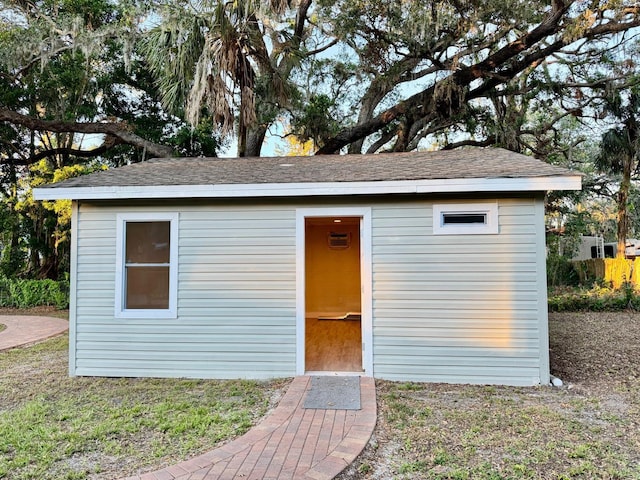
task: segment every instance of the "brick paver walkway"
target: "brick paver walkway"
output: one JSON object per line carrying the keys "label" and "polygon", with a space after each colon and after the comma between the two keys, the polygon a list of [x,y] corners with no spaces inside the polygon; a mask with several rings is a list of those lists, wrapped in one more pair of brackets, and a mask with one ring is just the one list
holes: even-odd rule
{"label": "brick paver walkway", "polygon": [[330,480],[337,475],[357,457],[369,440],[376,423],[376,407],[375,386],[373,378],[361,377],[361,410],[349,410],[303,409],[303,401],[312,377],[302,376],[294,379],[276,409],[259,424],[241,437],[221,447],[194,458],[158,471],[131,477],[125,480],[202,480],[206,479],[279,480],[291,479]]}
{"label": "brick paver walkway", "polygon": [[6,329],[0,331],[0,351],[41,341],[60,334],[68,330],[69,324],[67,320],[51,317],[7,315],[9,316],[0,316],[0,324],[5,325]]}
{"label": "brick paver walkway", "polygon": [[[221,447],[199,456],[160,470],[128,478],[127,480],[211,480],[215,479],[270,480],[329,480],[335,477],[359,455],[369,440],[376,423],[376,397],[374,379],[366,377],[360,377],[361,397],[361,410],[331,410],[303,408],[305,394],[310,385],[311,377],[301,376],[294,379],[276,409],[259,424],[241,437]],[[0,323],[8,327],[0,332],[0,351],[37,342],[60,334],[68,330],[68,321],[59,318],[30,316],[0,316]]]}

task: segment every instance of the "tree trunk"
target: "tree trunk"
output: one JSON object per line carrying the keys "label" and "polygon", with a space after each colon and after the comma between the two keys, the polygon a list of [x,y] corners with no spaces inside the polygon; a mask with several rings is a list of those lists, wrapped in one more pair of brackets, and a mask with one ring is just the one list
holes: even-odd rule
{"label": "tree trunk", "polygon": [[18,192],[17,177],[17,172],[14,164],[11,161],[8,165],[9,169],[8,178],[9,182],[8,195],[4,202],[8,208],[8,213],[9,218],[8,225],[8,232],[5,232],[4,239],[7,243],[0,255],[0,259],[2,263],[2,270],[0,273],[9,277],[17,276],[21,271],[23,267],[23,259],[20,249],[20,215],[16,210],[17,196]]}
{"label": "tree trunk", "polygon": [[618,210],[617,215],[617,258],[625,258],[625,251],[628,232],[628,201],[631,182],[632,165],[633,161],[631,155],[626,155],[623,161],[623,176],[618,194],[617,203]]}
{"label": "tree trunk", "polygon": [[239,114],[238,137],[238,157],[245,157],[246,155],[247,131],[247,129],[243,119],[243,114],[241,113]]}
{"label": "tree trunk", "polygon": [[[382,77],[377,77],[372,80],[370,87],[363,97],[361,102],[361,106],[358,119],[358,124],[366,122],[373,118],[375,109],[390,89],[382,80]],[[363,154],[362,150],[364,145],[364,138],[360,138],[349,145],[349,154]]]}
{"label": "tree trunk", "polygon": [[245,156],[250,157],[255,157],[260,156],[261,150],[267,130],[266,126],[260,125],[255,125],[247,129],[246,135],[245,152]]}

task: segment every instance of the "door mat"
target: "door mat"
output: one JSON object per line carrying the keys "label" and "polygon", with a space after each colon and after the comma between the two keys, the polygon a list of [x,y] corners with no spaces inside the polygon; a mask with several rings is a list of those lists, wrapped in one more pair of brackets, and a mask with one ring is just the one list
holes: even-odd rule
{"label": "door mat", "polygon": [[304,405],[304,409],[331,409],[358,410],[361,408],[360,399],[360,378],[356,376],[311,376],[311,384],[306,394]]}

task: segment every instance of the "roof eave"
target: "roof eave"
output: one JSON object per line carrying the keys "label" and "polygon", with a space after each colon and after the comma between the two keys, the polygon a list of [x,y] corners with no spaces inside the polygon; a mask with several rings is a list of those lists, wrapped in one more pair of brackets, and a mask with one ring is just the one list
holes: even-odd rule
{"label": "roof eave", "polygon": [[525,192],[559,190],[581,190],[581,175],[567,175],[563,176],[548,176],[517,178],[473,178],[360,182],[292,183],[236,184],[190,185],[77,187],[37,188],[33,190],[35,200],[57,200],[61,199],[80,200],[91,200],[197,198],[231,198],[282,197],[402,194],[496,192],[519,191]]}

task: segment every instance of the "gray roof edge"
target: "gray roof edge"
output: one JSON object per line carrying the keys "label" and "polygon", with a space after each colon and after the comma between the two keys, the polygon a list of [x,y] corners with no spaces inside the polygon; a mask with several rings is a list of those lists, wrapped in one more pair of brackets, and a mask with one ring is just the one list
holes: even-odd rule
{"label": "gray roof edge", "polygon": [[72,178],[59,182],[38,187],[44,189],[68,189],[92,187],[147,187],[211,185],[310,184],[343,183],[436,180],[522,178],[575,176],[584,175],[559,166],[551,165],[531,157],[501,149],[493,148],[427,152],[388,153],[368,155],[343,155],[283,157],[198,158],[192,157],[156,158],[143,162]]}

